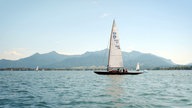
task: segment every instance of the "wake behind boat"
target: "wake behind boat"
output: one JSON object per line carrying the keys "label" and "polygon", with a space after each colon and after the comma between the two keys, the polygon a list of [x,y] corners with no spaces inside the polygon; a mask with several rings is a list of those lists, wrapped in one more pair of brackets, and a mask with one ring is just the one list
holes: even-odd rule
{"label": "wake behind boat", "polygon": [[120,48],[119,37],[117,30],[116,23],[115,25],[115,20],[113,20],[113,22],[110,38],[110,42],[109,51],[108,60],[107,71],[93,71],[97,74],[104,75],[135,75],[143,73],[139,71],[126,71],[128,70],[124,68],[123,64],[122,53]]}

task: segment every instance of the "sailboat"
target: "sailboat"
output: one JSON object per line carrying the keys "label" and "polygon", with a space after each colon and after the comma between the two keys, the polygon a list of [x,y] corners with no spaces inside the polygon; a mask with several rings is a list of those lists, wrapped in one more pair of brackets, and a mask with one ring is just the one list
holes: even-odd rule
{"label": "sailboat", "polygon": [[37,66],[35,70],[35,71],[39,71],[39,67]]}
{"label": "sailboat", "polygon": [[132,71],[134,72],[128,71],[128,70],[124,68],[122,56],[122,53],[120,47],[119,39],[119,35],[117,31],[117,26],[116,28],[115,20],[113,20],[112,28],[110,38],[110,44],[109,48],[108,61],[107,70],[105,71],[93,71],[97,74],[104,75],[135,75],[143,73],[139,71]]}
{"label": "sailboat", "polygon": [[136,70],[136,71],[140,71],[140,67],[139,63],[137,63]]}
{"label": "sailboat", "polygon": [[147,71],[140,70],[140,64],[138,62],[136,66],[136,71],[131,71],[134,72],[139,72],[143,73]]}

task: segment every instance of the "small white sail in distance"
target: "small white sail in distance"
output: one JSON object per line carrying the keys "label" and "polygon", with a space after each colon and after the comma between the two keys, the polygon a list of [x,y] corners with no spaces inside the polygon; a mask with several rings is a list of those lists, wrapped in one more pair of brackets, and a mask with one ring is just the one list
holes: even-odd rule
{"label": "small white sail in distance", "polygon": [[138,62],[136,68],[136,71],[139,71],[140,70],[140,66]]}
{"label": "small white sail in distance", "polygon": [[38,65],[35,70],[38,71],[39,70]]}

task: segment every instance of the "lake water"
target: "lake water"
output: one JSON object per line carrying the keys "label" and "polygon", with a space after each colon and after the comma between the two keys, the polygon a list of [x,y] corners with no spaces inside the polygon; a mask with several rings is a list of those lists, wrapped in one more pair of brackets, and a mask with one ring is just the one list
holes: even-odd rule
{"label": "lake water", "polygon": [[12,108],[36,108],[38,107],[47,108],[104,108],[109,107],[116,108],[182,108],[192,108],[192,71],[185,71],[150,71],[147,73],[142,74],[133,76],[129,75],[125,75],[121,76],[117,75],[111,76],[106,76],[98,75],[90,71],[41,71],[37,72],[33,71],[0,71],[0,107],[7,108],[11,107]]}

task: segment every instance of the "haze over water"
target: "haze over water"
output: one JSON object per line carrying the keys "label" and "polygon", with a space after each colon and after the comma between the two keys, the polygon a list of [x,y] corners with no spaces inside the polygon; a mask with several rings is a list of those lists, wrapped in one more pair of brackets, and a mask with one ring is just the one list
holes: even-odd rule
{"label": "haze over water", "polygon": [[104,76],[98,75],[90,71],[38,71],[40,72],[32,71],[0,71],[0,107],[8,107],[19,108],[23,107],[27,108],[30,107],[34,108],[38,107],[55,108],[61,107],[74,108],[82,107],[91,108],[119,107],[124,108],[138,107],[141,108],[179,108],[188,108],[192,107],[192,80],[191,78],[192,74],[192,70],[186,71],[183,70],[179,71],[150,71],[147,73],[142,74],[133,76],[128,75],[118,76],[120,75],[108,76]]}

